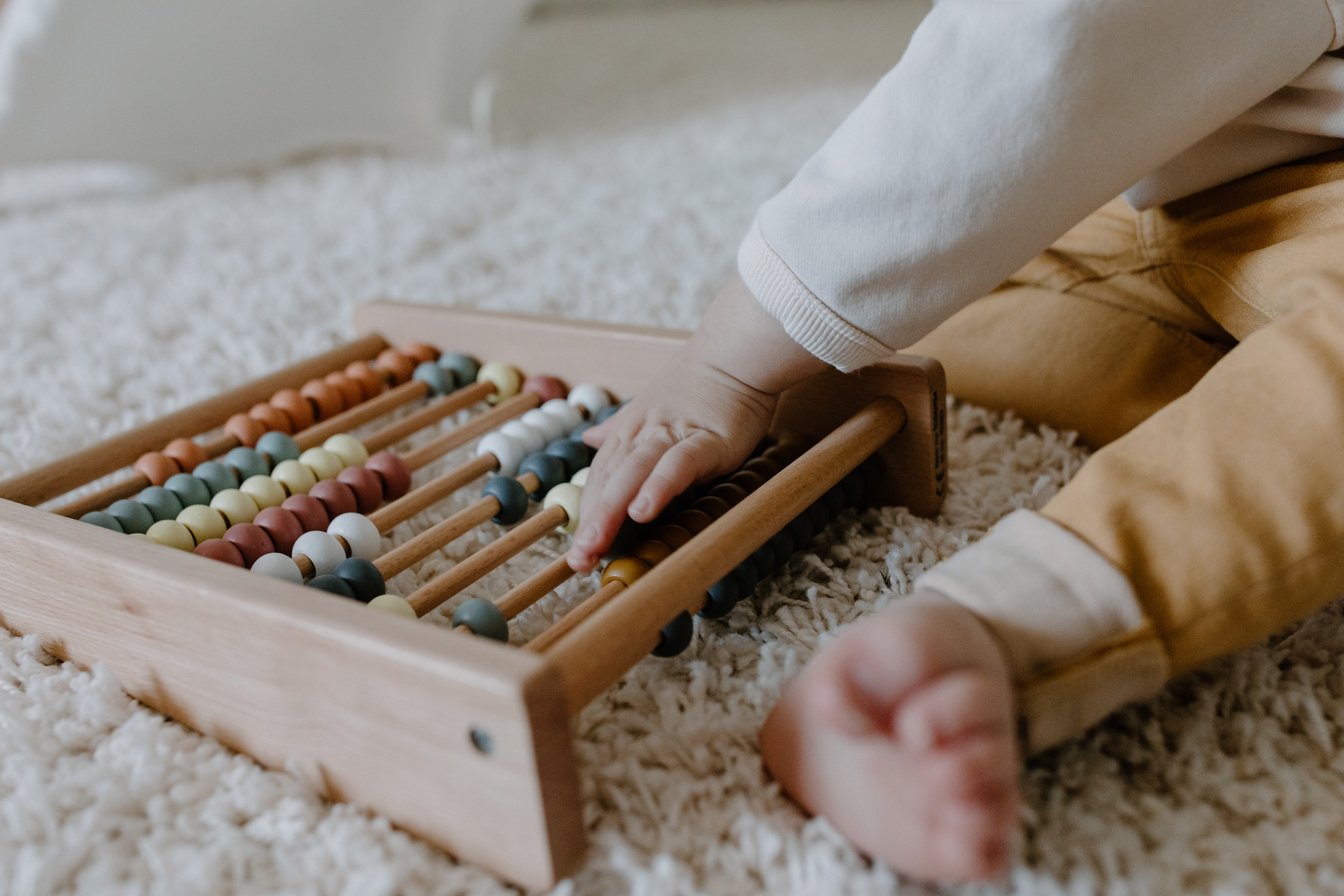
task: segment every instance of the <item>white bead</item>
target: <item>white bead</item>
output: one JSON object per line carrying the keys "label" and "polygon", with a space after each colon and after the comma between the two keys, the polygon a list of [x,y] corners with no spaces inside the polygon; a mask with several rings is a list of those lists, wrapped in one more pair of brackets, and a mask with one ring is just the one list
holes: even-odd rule
{"label": "white bead", "polygon": [[506,423],[499,428],[499,433],[516,440],[522,445],[528,454],[541,450],[545,447],[547,440],[544,434],[535,428],[526,424],[519,420],[514,420]]}
{"label": "white bead", "polygon": [[585,486],[587,482],[590,468],[586,467],[577,471],[572,477],[570,481],[573,484],[581,488]]}
{"label": "white bead", "polygon": [[303,576],[297,564],[288,556],[278,552],[273,552],[262,556],[255,561],[251,567],[253,572],[273,578],[303,584]]}
{"label": "white bead", "polygon": [[565,511],[568,518],[565,524],[558,526],[556,530],[572,534],[578,526],[581,495],[581,488],[571,483],[561,483],[549,490],[543,500],[543,509],[548,509],[554,506],[561,506]]}
{"label": "white bead", "polygon": [[492,455],[497,459],[499,466],[499,472],[503,475],[514,476],[519,465],[528,453],[518,441],[499,432],[492,432],[484,437],[478,442],[476,452],[478,456],[487,454]]}
{"label": "white bead", "polygon": [[547,443],[564,435],[568,430],[564,427],[563,422],[554,416],[546,413],[540,409],[534,409],[524,414],[520,419],[521,423],[534,429],[541,433]]}
{"label": "white bead", "polygon": [[342,433],[331,436],[321,446],[326,450],[338,456],[346,467],[363,465],[369,459],[369,453],[360,440],[348,434]]}
{"label": "white bead", "polygon": [[306,556],[313,566],[317,576],[331,573],[346,557],[345,551],[332,535],[322,531],[310,531],[300,536],[295,542],[291,556],[296,560],[301,555]]}
{"label": "white bead", "polygon": [[368,517],[357,513],[344,513],[332,520],[327,530],[328,534],[342,538],[349,545],[351,557],[372,560],[379,555],[381,547],[381,533]]}
{"label": "white bead", "polygon": [[397,615],[405,616],[411,619],[417,618],[414,608],[402,597],[388,594],[384,594],[370,600],[367,606]]}
{"label": "white bead", "polygon": [[599,411],[613,404],[610,395],[602,387],[591,384],[578,384],[570,392],[567,399],[569,404],[582,408],[590,419]]}
{"label": "white bead", "polygon": [[552,399],[541,406],[538,410],[546,415],[551,416],[563,423],[562,435],[567,435],[584,422],[583,414],[574,406],[564,399]]}

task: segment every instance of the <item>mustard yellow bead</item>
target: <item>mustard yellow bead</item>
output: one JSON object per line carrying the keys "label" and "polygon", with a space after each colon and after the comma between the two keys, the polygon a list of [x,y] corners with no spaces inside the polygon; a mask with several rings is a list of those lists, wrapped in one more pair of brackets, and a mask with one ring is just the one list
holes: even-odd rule
{"label": "mustard yellow bead", "polygon": [[190,551],[194,550],[196,543],[191,531],[183,524],[174,520],[162,520],[151,526],[146,534],[149,539],[156,543],[181,550]]}
{"label": "mustard yellow bead", "polygon": [[406,600],[396,595],[384,594],[369,601],[368,606],[383,611],[413,619],[417,618],[415,611]]}
{"label": "mustard yellow bead", "polygon": [[621,557],[610,562],[601,575],[600,583],[604,586],[614,581],[619,581],[627,587],[631,585],[651,569],[650,563],[636,557]]}
{"label": "mustard yellow bead", "polygon": [[324,442],[322,448],[338,456],[346,467],[363,465],[369,458],[369,453],[360,440],[348,434],[338,434],[332,436]]}
{"label": "mustard yellow bead", "polygon": [[190,532],[197,544],[213,538],[221,538],[228,527],[226,520],[219,512],[205,505],[194,505],[185,508],[177,517],[176,521],[184,525]]}
{"label": "mustard yellow bead", "polygon": [[312,448],[300,454],[299,463],[309,468],[318,481],[336,478],[343,469],[347,466],[337,454],[323,448]]}
{"label": "mustard yellow bead", "polygon": [[523,380],[521,372],[510,365],[499,362],[486,362],[477,373],[477,382],[487,382],[495,385],[495,393],[487,399],[491,403],[496,403],[517,394],[520,390]]}
{"label": "mustard yellow bead", "polygon": [[317,482],[316,476],[310,468],[297,460],[285,460],[275,466],[271,473],[271,477],[282,485],[291,495],[298,494],[306,494]]}
{"label": "mustard yellow bead", "polygon": [[555,506],[559,506],[565,510],[567,517],[566,522],[556,527],[558,531],[572,534],[578,526],[581,491],[579,487],[570,483],[560,483],[548,491],[543,501],[543,508],[548,509]]}
{"label": "mustard yellow bead", "polygon": [[259,508],[256,502],[248,495],[237,489],[227,489],[218,493],[213,497],[209,506],[220,513],[230,526],[253,521],[259,512]]}
{"label": "mustard yellow bead", "polygon": [[260,510],[281,505],[288,495],[284,487],[270,475],[255,475],[244,481],[240,487],[240,491],[252,498]]}

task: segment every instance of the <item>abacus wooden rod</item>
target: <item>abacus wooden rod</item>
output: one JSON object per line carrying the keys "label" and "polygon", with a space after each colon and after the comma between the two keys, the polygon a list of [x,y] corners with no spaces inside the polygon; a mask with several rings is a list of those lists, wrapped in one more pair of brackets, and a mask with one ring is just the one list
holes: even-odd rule
{"label": "abacus wooden rod", "polygon": [[739,503],[688,544],[651,569],[618,600],[608,601],[545,654],[561,677],[571,713],[575,713],[612,684],[657,645],[660,629],[680,612],[697,612],[708,589],[772,536],[782,520],[791,520],[898,433],[907,421],[903,406],[893,399],[882,397],[870,402],[794,462]]}
{"label": "abacus wooden rod", "polygon": [[398,525],[441,501],[476,479],[496,470],[499,462],[492,454],[481,454],[454,469],[409,492],[400,498],[369,514],[370,521],[384,534],[390,531]]}
{"label": "abacus wooden rod", "polygon": [[626,587],[624,582],[617,580],[606,583],[524,646],[529,651],[545,654],[551,651],[556,643],[578,627],[578,625],[623,592]]}
{"label": "abacus wooden rod", "polygon": [[569,566],[566,557],[562,555],[551,561],[547,566],[507,592],[494,602],[506,620],[510,620],[557,588],[575,574]]}
{"label": "abacus wooden rod", "polygon": [[204,432],[220,426],[233,414],[242,412],[283,388],[298,387],[309,379],[357,361],[371,359],[388,344],[378,335],[369,335],[353,341],[167,415],[57,460],[0,482],[0,498],[34,506],[133,463],[141,454],[157,449],[183,432]]}
{"label": "abacus wooden rod", "polygon": [[384,427],[364,441],[367,450],[372,453],[391,446],[427,427],[494,394],[496,387],[490,382],[478,382],[465,387],[429,403],[401,419]]}
{"label": "abacus wooden rod", "polygon": [[540,405],[540,399],[535,393],[525,392],[509,398],[490,410],[466,422],[460,426],[402,455],[402,459],[411,470],[416,470],[463,445],[472,439]]}

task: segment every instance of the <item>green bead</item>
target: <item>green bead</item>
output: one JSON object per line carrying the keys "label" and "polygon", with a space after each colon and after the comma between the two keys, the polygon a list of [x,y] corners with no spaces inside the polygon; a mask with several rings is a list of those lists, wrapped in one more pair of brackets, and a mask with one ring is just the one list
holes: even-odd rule
{"label": "green bead", "polygon": [[180,497],[170,490],[162,486],[150,486],[141,491],[135,499],[148,508],[156,522],[168,520],[175,520],[177,515],[184,509],[184,505]]}
{"label": "green bead", "polygon": [[413,379],[425,383],[429,388],[431,395],[442,396],[450,393],[455,390],[457,384],[453,373],[431,361],[422,363],[416,367],[413,373]]}
{"label": "green bead", "polygon": [[231,469],[216,461],[208,461],[197,466],[192,474],[203,481],[209,489],[212,497],[222,491],[229,489],[237,489],[240,484],[239,476]]}
{"label": "green bead", "polygon": [[461,353],[452,352],[441,355],[437,362],[440,367],[454,375],[457,383],[464,384],[475,382],[480,366],[476,359]]}
{"label": "green bead", "polygon": [[347,582],[331,573],[314,577],[308,582],[306,586],[349,598],[354,599],[355,593]]}
{"label": "green bead", "polygon": [[271,468],[285,460],[297,460],[301,454],[301,450],[297,444],[288,434],[277,431],[271,431],[262,435],[256,444],[255,450],[270,458]]}
{"label": "green bead", "polygon": [[233,469],[237,474],[241,482],[249,478],[256,475],[266,475],[271,471],[271,466],[260,452],[251,448],[240,446],[229,451],[224,457],[222,461],[224,465]]}
{"label": "green bead", "polygon": [[357,557],[350,557],[338,564],[332,574],[346,582],[353,592],[356,599],[366,602],[385,593],[386,589],[385,580],[374,563]]}
{"label": "green bead", "polygon": [[80,516],[80,521],[114,531],[120,533],[124,533],[125,531],[118,520],[110,514],[103,511],[93,511]]}
{"label": "green bead", "polygon": [[129,499],[123,499],[114,503],[107,509],[107,513],[116,518],[126,533],[132,533],[145,534],[156,520],[153,515],[145,505],[137,501]]}
{"label": "green bead", "polygon": [[490,601],[476,598],[463,601],[455,610],[451,620],[453,626],[465,626],[475,635],[507,643],[508,639],[508,625],[501,611]]}
{"label": "green bead", "polygon": [[185,473],[179,473],[169,478],[163,487],[174,493],[181,501],[184,507],[203,505],[208,505],[212,495],[208,485],[202,480],[191,474]]}

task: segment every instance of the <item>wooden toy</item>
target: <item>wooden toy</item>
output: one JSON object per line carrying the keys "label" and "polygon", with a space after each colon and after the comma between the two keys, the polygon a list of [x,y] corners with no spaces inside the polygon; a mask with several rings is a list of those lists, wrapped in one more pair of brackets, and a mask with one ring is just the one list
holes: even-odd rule
{"label": "wooden toy", "polygon": [[[691,494],[605,568],[600,588],[522,646],[501,643],[510,621],[571,576],[560,557],[494,600],[459,600],[447,626],[415,622],[552,530],[574,526],[587,457],[567,434],[602,412],[608,394],[625,399],[687,338],[685,334],[376,301],[356,311],[362,338],[0,483],[0,623],[15,632],[39,634],[56,657],[109,664],[127,691],[146,704],[268,765],[299,771],[327,796],[368,806],[433,845],[529,887],[546,887],[577,869],[585,844],[569,719],[650,652],[673,654],[690,640],[692,615],[722,616],[772,564],[813,536],[843,500],[936,513],[944,494],[944,393],[941,369],[931,360],[901,356],[851,375],[821,374],[782,396],[769,444],[737,474]],[[382,594],[387,579],[491,518],[510,526],[497,539],[407,595]],[[482,497],[384,553],[382,535],[484,476]],[[413,473],[478,439],[475,456],[418,483]]]}

